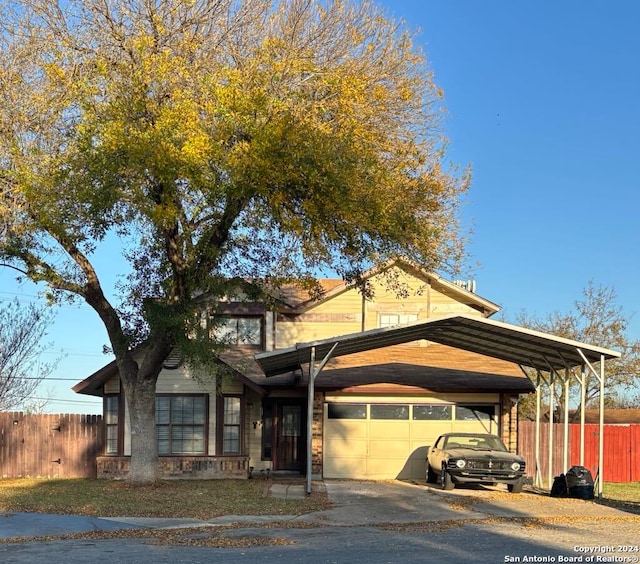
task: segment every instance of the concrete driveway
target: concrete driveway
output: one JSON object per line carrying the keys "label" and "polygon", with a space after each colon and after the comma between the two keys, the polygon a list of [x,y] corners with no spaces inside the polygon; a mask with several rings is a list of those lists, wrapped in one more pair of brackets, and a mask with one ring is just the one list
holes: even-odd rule
{"label": "concrete driveway", "polygon": [[466,520],[494,518],[563,518],[574,519],[588,517],[617,518],[630,517],[628,512],[588,500],[549,497],[548,493],[527,489],[520,494],[511,494],[502,486],[489,487],[479,486],[458,487],[454,490],[445,492],[436,487],[400,481],[350,481],[328,480],[323,483],[330,499],[336,506],[332,509],[303,516],[298,520],[319,520],[332,525],[374,525],[382,523],[405,523]]}

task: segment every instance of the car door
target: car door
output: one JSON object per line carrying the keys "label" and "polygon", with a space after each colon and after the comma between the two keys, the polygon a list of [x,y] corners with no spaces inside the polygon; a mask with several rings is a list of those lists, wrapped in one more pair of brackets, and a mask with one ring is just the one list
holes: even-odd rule
{"label": "car door", "polygon": [[442,436],[437,439],[435,443],[431,449],[428,456],[429,463],[432,468],[437,471],[441,468],[443,457],[443,452],[442,447],[445,441],[445,437]]}

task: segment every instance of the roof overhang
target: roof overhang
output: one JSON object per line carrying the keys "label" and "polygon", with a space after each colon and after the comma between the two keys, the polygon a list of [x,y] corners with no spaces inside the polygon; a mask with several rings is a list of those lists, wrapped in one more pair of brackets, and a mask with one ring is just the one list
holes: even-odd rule
{"label": "roof overhang", "polygon": [[465,315],[457,315],[418,322],[404,326],[377,329],[305,343],[300,343],[288,348],[256,354],[255,358],[268,377],[298,369],[309,362],[311,350],[315,349],[315,358],[335,357],[421,340],[426,340],[493,357],[543,371],[558,371],[583,365],[586,361],[590,363],[620,357],[619,352],[485,318]]}

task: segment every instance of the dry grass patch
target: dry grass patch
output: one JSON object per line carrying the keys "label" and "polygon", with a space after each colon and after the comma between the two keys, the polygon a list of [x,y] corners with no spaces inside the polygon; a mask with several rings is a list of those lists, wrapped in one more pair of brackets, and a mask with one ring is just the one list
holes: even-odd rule
{"label": "dry grass patch", "polygon": [[141,517],[172,517],[195,518],[206,520],[225,515],[298,515],[330,508],[326,493],[318,491],[303,499],[289,500],[273,498],[267,495],[270,482],[261,480],[166,481],[150,486],[131,486],[124,482],[81,479],[49,480],[23,479],[0,479],[0,512],[27,512],[86,515],[108,517],[130,516]]}

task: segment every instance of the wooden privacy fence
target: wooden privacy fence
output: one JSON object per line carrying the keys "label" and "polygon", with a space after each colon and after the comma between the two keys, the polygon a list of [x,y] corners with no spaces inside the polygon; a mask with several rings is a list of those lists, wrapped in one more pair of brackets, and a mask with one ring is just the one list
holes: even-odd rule
{"label": "wooden privacy fence", "polygon": [[[640,424],[617,425],[605,424],[604,428],[603,447],[604,447],[603,476],[605,482],[616,482],[623,483],[640,481]],[[535,454],[535,422],[521,421],[518,430],[518,453],[526,459],[528,475],[535,476],[536,463]],[[592,472],[594,479],[598,470],[599,424],[586,424],[584,434],[584,466]],[[552,475],[556,476],[568,469],[563,468],[564,428],[563,423],[556,423],[553,430],[553,458]],[[540,472],[542,479],[546,482],[548,476],[549,442],[549,423],[541,423],[539,440]],[[580,424],[570,424],[568,438],[568,467],[580,465]]]}
{"label": "wooden privacy fence", "polygon": [[19,412],[12,413],[0,413],[0,477],[5,478],[30,477],[55,478],[96,478],[96,455],[102,451],[103,437],[102,417],[97,415],[59,414],[26,414]]}

